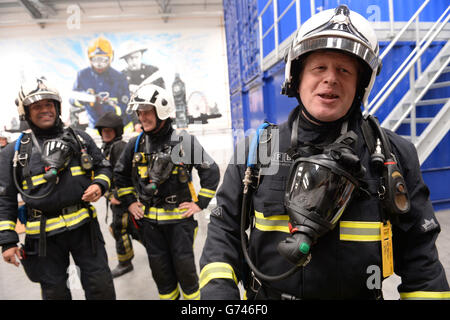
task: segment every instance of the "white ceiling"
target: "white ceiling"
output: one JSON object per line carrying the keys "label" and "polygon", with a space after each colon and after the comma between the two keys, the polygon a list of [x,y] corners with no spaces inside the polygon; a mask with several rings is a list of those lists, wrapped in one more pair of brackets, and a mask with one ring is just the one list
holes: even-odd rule
{"label": "white ceiling", "polygon": [[178,18],[222,16],[223,12],[222,0],[115,0],[117,1],[106,0],[0,0],[0,26],[17,26],[33,24],[43,28],[49,23],[65,23],[67,19],[68,15],[79,12],[84,22],[110,21],[128,19],[161,19],[165,22],[170,21],[171,18]]}

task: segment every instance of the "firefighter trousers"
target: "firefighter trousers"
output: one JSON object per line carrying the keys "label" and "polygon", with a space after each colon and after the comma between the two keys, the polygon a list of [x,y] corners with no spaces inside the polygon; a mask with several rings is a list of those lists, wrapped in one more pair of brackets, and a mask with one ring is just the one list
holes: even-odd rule
{"label": "firefighter trousers", "polygon": [[[116,296],[112,277],[105,248],[105,243],[97,220],[96,219],[72,230],[67,230],[61,233],[47,237],[46,242],[47,249],[44,257],[38,257],[39,240],[26,237],[23,249],[25,256],[21,262],[28,277],[32,282],[40,282],[43,300],[68,300],[72,298],[70,289],[84,289],[86,300],[114,300]],[[94,232],[92,242],[91,240],[90,223],[93,223]],[[71,254],[75,265],[70,265],[70,255]],[[95,255],[92,247],[95,246]]]}
{"label": "firefighter trousers", "polygon": [[156,224],[147,219],[143,219],[142,223],[144,242],[148,256],[150,268],[158,289],[160,298],[165,300],[174,299],[178,299],[180,295],[178,284],[180,284],[184,299],[200,299],[199,286],[194,257],[193,244],[198,225],[197,221],[191,217],[175,223],[165,224]]}
{"label": "firefighter trousers", "polygon": [[[127,210],[120,206],[115,205],[111,205],[111,209],[113,214],[113,220],[111,226],[112,234],[115,240],[115,243],[118,260],[120,263],[124,263],[131,262],[134,256],[134,252],[133,247],[131,233],[131,227],[129,217]],[[136,238],[136,236],[133,232],[133,238]]]}

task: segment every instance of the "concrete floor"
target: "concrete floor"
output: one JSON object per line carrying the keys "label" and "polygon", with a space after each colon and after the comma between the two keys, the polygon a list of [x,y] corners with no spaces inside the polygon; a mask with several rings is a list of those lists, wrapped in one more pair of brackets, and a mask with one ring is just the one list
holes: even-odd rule
{"label": "concrete floor", "polygon": [[[156,287],[151,275],[145,250],[141,244],[134,241],[135,258],[133,259],[134,271],[127,274],[114,280],[117,298],[123,300],[154,300],[159,299]],[[6,263],[2,260],[0,263],[0,300],[30,300],[41,299],[40,288],[38,284],[30,282],[23,271],[21,265],[17,268],[12,265]],[[437,218],[441,224],[442,230],[437,242],[440,259],[446,270],[447,277],[450,281],[450,210],[442,211],[436,213]],[[96,204],[109,258],[109,264],[112,269],[117,265],[115,250],[114,241],[108,230],[104,221],[105,215],[105,205],[103,199]],[[197,236],[194,247],[195,254],[198,268],[198,263],[206,236],[208,220],[208,209],[196,215],[199,225]],[[399,295],[396,288],[400,282],[400,278],[394,275],[383,282],[383,290],[385,299],[398,299]],[[71,284],[73,299],[77,300],[84,299],[84,292],[76,281]],[[69,275],[73,273],[69,269]]]}

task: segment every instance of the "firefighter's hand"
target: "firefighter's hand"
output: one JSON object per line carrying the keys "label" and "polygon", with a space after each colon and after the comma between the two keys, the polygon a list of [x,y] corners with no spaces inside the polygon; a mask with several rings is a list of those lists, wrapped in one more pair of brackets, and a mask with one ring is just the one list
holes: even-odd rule
{"label": "firefighter's hand", "polygon": [[128,210],[133,216],[136,220],[138,220],[144,217],[144,212],[142,209],[143,204],[137,201],[129,205]]}
{"label": "firefighter's hand", "polygon": [[22,257],[19,247],[13,247],[8,249],[2,254],[3,256],[4,261],[8,263],[13,264],[17,267],[18,267],[20,263],[19,262],[16,258],[16,255],[19,260],[23,259],[22,258]]}
{"label": "firefighter's hand", "polygon": [[100,186],[98,184],[94,183],[87,188],[84,193],[81,200],[88,202],[95,202],[99,200],[102,195],[102,191]]}
{"label": "firefighter's hand", "polygon": [[110,201],[111,204],[116,205],[120,205],[121,203],[120,201],[113,196],[114,197],[111,197],[109,201]]}
{"label": "firefighter's hand", "polygon": [[194,202],[184,202],[179,205],[178,209],[183,210],[183,209],[187,209],[187,210],[182,216],[183,218],[187,218],[198,212],[202,211],[202,209]]}

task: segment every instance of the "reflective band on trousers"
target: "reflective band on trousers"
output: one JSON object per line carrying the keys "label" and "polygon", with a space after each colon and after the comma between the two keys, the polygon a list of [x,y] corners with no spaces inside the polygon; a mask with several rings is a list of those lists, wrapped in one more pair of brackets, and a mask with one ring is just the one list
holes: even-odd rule
{"label": "reflective band on trousers", "polygon": [[185,300],[200,300],[200,290],[197,290],[197,291],[191,294],[187,294],[183,292],[184,301]]}
{"label": "reflective band on trousers", "polygon": [[210,280],[218,278],[227,279],[233,280],[237,286],[238,282],[234,271],[232,267],[228,263],[220,262],[215,262],[205,265],[201,271],[200,276],[200,289],[204,287]]}
{"label": "reflective band on trousers", "polygon": [[[163,208],[150,207],[147,214],[144,217],[155,220],[160,221],[175,220],[182,219],[186,219],[181,215],[183,214],[188,210],[186,209],[181,209],[176,208],[172,210],[166,210]],[[145,213],[145,206],[143,206],[142,209]]]}
{"label": "reflective band on trousers", "polygon": [[276,215],[265,217],[264,214],[255,210],[255,228],[261,231],[277,231],[282,232],[289,233],[289,229],[288,225],[289,219],[288,215]]}
{"label": "reflective band on trousers", "polygon": [[178,286],[175,290],[170,293],[166,294],[159,294],[160,299],[163,300],[174,300],[178,298],[179,294],[179,289]]}
{"label": "reflective band on trousers", "polygon": [[340,240],[347,241],[381,241],[380,229],[383,223],[379,222],[364,222],[344,221],[340,221]]}
{"label": "reflective band on trousers", "polygon": [[[50,232],[58,229],[65,228],[69,228],[74,226],[86,219],[89,218],[89,212],[87,208],[83,208],[73,213],[65,215],[61,215],[57,217],[48,219],[46,222],[46,232]],[[28,221],[26,225],[26,234],[31,235],[35,235],[40,233],[40,221],[34,221],[32,222]],[[95,209],[92,205],[91,207],[93,213],[93,217],[97,217]]]}
{"label": "reflective band on trousers", "polygon": [[399,297],[403,300],[450,300],[450,293],[449,291],[441,292],[419,291],[415,291],[417,292],[401,292]]}

